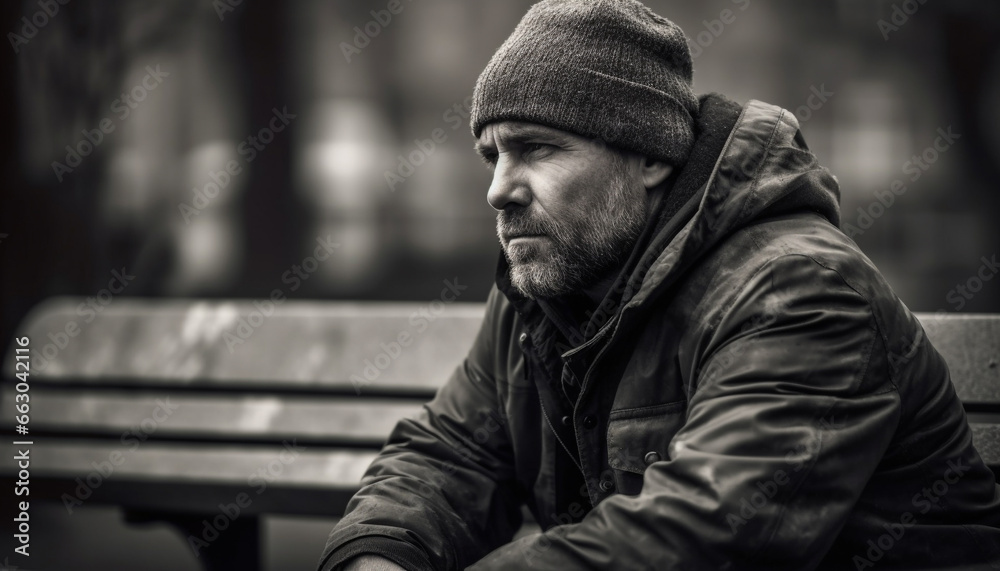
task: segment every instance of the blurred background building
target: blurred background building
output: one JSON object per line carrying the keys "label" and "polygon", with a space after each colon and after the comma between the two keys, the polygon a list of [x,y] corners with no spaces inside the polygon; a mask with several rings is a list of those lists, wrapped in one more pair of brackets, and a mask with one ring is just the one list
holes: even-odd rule
{"label": "blurred background building", "polygon": [[[8,347],[14,327],[35,303],[52,295],[96,295],[118,271],[133,276],[122,296],[261,298],[279,286],[292,298],[392,300],[435,299],[445,278],[470,285],[463,301],[483,301],[492,282],[497,253],[493,212],[484,200],[490,177],[472,151],[467,109],[475,78],[533,1],[457,0],[239,2],[235,0],[27,1],[0,5],[0,25],[10,44],[2,57],[3,195],[0,217],[3,344]],[[1000,312],[1000,279],[980,270],[1000,254],[1000,4],[993,0],[733,0],[689,1],[647,0],[647,5],[678,23],[692,40],[696,90],[776,103],[797,114],[808,145],[841,181],[843,223],[913,311]],[[272,568],[291,569],[318,558],[328,522],[283,521],[271,530]],[[178,536],[118,529],[159,555],[147,568],[179,568],[194,564]],[[97,539],[118,518],[95,510],[96,528],[67,530],[61,542],[82,549],[122,548],[122,539]],[[319,240],[338,244],[331,259],[300,268]]]}

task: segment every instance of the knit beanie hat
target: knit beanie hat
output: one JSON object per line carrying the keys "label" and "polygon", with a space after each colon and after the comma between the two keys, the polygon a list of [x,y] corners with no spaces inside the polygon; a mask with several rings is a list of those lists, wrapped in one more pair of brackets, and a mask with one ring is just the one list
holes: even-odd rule
{"label": "knit beanie hat", "polygon": [[693,124],[699,108],[692,87],[692,58],[682,29],[635,0],[544,0],[534,5],[491,59],[475,85],[470,127],[478,139],[485,124],[502,121],[520,121],[537,123],[609,143],[614,146],[676,165],[684,163],[694,142]]}

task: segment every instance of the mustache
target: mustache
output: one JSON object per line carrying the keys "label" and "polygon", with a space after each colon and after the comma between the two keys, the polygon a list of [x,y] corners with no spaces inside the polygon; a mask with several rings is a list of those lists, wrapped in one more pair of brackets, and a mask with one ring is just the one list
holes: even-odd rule
{"label": "mustache", "polygon": [[505,209],[497,214],[497,234],[505,242],[515,237],[529,235],[542,235],[551,236],[558,233],[551,221],[540,216],[533,215],[525,209]]}

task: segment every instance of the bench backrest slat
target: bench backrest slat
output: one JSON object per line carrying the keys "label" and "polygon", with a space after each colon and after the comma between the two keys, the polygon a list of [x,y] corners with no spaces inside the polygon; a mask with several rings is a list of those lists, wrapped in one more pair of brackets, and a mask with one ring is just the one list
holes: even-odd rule
{"label": "bench backrest slat", "polygon": [[[263,389],[341,390],[348,394],[368,391],[417,390],[430,394],[444,382],[469,349],[481,322],[484,306],[478,302],[453,304],[285,302],[261,323],[248,317],[257,310],[252,303],[122,299],[108,305],[90,324],[78,309],[82,299],[55,298],[35,309],[23,323],[18,335],[29,335],[35,360],[45,351],[54,356],[44,368],[32,368],[32,378],[76,383],[242,387]],[[927,335],[947,361],[958,394],[966,404],[1000,408],[1000,316],[917,313]],[[83,330],[58,350],[50,335],[58,337],[72,321]],[[10,379],[13,369],[12,352],[8,352],[4,374]],[[401,336],[409,345],[396,351]],[[241,321],[259,326],[241,329]]]}
{"label": "bench backrest slat", "polygon": [[[436,390],[465,356],[482,321],[482,303],[362,304],[288,301],[277,307],[271,315],[258,320],[255,306],[248,302],[205,302],[127,299],[116,300],[86,324],[87,313],[78,312],[80,299],[56,298],[35,309],[26,319],[18,334],[30,336],[33,360],[44,358],[44,367],[32,366],[32,378],[75,383],[157,385],[239,385],[264,388],[338,389],[349,393],[373,389],[419,389],[429,394]],[[76,323],[78,334],[70,339],[64,332],[68,324]],[[9,351],[4,376],[11,377],[13,366]],[[60,349],[51,337],[64,342]]]}
{"label": "bench backrest slat", "polygon": [[961,399],[967,406],[984,407],[1000,411],[1000,315],[972,314],[974,315],[918,313],[918,317],[929,339],[947,362],[952,380]]}

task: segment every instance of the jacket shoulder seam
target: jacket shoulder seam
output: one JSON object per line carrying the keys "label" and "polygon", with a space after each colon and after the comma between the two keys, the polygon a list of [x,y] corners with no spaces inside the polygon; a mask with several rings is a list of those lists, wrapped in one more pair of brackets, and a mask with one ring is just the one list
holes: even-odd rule
{"label": "jacket shoulder seam", "polygon": [[747,193],[740,210],[739,220],[745,219],[746,213],[752,198],[756,195],[760,182],[760,173],[769,156],[772,154],[772,145],[778,132],[783,114],[785,113],[785,109],[780,109],[776,117],[773,118],[773,124],[767,142],[763,148],[763,152],[755,168],[750,190]]}

